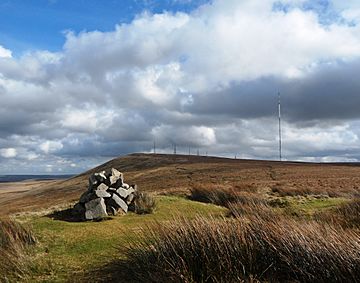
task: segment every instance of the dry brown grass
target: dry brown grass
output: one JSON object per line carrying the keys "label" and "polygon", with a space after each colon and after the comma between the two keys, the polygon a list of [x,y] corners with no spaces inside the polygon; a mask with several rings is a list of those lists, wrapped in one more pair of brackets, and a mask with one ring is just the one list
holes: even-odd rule
{"label": "dry brown grass", "polygon": [[279,196],[283,197],[288,196],[303,196],[314,195],[330,197],[353,197],[359,194],[359,190],[355,189],[351,186],[347,187],[334,186],[330,187],[325,186],[320,186],[315,184],[307,186],[302,186],[297,184],[293,185],[284,183],[277,183],[272,186],[271,191]]}
{"label": "dry brown grass", "polygon": [[263,218],[261,214],[244,217],[240,216],[234,219],[211,219],[200,217],[194,220],[178,219],[170,223],[153,227],[142,239],[139,243],[126,251],[128,261],[118,268],[125,268],[135,280],[151,282],[167,281],[176,282],[221,282],[258,281],[337,282],[358,282],[360,271],[360,235],[356,232],[343,229],[337,226],[322,225],[315,222],[297,222],[293,220],[282,218]]}
{"label": "dry brown grass", "polygon": [[26,252],[27,248],[31,245],[35,244],[36,240],[34,235],[30,230],[19,223],[9,219],[0,219],[0,281],[8,282],[15,281],[22,279],[26,276],[26,272],[29,262],[28,256]]}
{"label": "dry brown grass", "polygon": [[261,198],[259,194],[254,193],[255,189],[251,187],[247,186],[238,187],[240,186],[233,187],[217,184],[219,185],[212,184],[206,183],[208,184],[197,184],[193,186],[190,190],[190,194],[189,198],[192,200],[201,202],[210,203],[226,207],[228,207],[232,204],[250,204],[265,203],[265,199]]}
{"label": "dry brown grass", "polygon": [[344,228],[349,229],[355,228],[360,228],[360,199],[357,198],[350,201],[330,210],[316,213],[314,216],[315,220],[321,223],[321,222],[330,223],[336,225],[340,225]]}
{"label": "dry brown grass", "polygon": [[153,196],[145,192],[137,192],[135,195],[134,206],[134,212],[138,214],[152,214],[156,207],[156,202]]}

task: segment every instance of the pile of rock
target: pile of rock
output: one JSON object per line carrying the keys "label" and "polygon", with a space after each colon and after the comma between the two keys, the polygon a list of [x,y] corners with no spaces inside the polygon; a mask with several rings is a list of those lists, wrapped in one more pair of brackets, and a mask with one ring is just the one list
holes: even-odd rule
{"label": "pile of rock", "polygon": [[136,185],[129,185],[124,183],[123,174],[116,169],[112,168],[113,169],[92,174],[89,178],[89,186],[87,191],[82,194],[78,203],[74,207],[75,212],[83,218],[87,220],[101,219],[110,215],[115,215],[120,212],[123,213],[127,213],[128,209],[133,203],[137,189]]}

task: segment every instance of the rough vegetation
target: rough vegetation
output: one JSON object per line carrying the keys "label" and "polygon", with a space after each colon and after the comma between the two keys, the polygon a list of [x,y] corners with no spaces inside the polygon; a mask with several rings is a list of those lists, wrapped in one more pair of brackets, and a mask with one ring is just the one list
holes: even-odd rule
{"label": "rough vegetation", "polygon": [[68,202],[78,200],[88,177],[95,172],[100,172],[114,167],[126,173],[127,178],[140,186],[142,193],[134,193],[133,212],[101,222],[76,222],[61,216],[67,213],[49,214],[45,217],[22,214],[18,216],[21,221],[30,222],[39,241],[34,251],[36,255],[29,277],[31,281],[42,281],[127,282],[172,282],[279,282],[359,282],[360,243],[360,165],[282,163],[259,161],[248,161],[188,156],[146,155],[132,155],[121,159],[115,159],[84,174],[66,181],[43,186],[20,200],[12,200],[0,207],[0,214],[5,208],[8,214],[14,208],[30,209],[58,201],[60,196]]}
{"label": "rough vegetation", "polygon": [[257,280],[266,281],[334,282],[357,281],[360,270],[360,246],[359,233],[352,231],[345,231],[338,227],[324,225],[314,222],[303,223],[283,218],[264,218],[261,214],[245,217],[237,217],[233,219],[215,219],[200,217],[192,221],[181,219],[152,228],[150,239],[147,234],[138,244],[127,251],[128,264],[126,268],[131,269],[133,278],[154,282],[165,281],[169,278],[174,282],[233,282]]}
{"label": "rough vegetation", "polygon": [[26,278],[27,273],[29,265],[29,260],[27,252],[28,247],[35,244],[36,240],[34,235],[31,230],[27,228],[19,223],[13,220],[9,219],[0,219],[0,282],[12,281],[18,280]]}
{"label": "rough vegetation", "polygon": [[138,214],[149,214],[153,213],[153,212],[156,207],[156,202],[154,197],[149,194],[145,192],[136,192],[134,196],[134,211]]}

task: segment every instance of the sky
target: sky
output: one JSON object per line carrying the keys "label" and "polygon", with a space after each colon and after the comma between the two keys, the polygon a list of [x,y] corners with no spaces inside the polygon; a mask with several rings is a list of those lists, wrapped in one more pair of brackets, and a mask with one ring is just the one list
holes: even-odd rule
{"label": "sky", "polygon": [[172,153],[175,142],[179,153],[197,153],[229,157],[278,160],[277,93],[281,92],[283,155],[285,160],[324,162],[360,162],[360,79],[360,1],[331,0],[194,0],[77,0],[0,0],[0,174],[69,174],[82,172],[112,158],[135,152],[151,152],[155,140],[158,153]]}

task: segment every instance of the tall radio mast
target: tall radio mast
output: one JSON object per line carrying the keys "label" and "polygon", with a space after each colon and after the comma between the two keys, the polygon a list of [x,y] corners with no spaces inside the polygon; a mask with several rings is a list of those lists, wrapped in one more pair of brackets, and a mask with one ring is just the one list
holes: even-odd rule
{"label": "tall radio mast", "polygon": [[279,159],[281,162],[282,158],[282,145],[281,128],[281,105],[280,92],[278,92],[278,126],[279,142]]}

